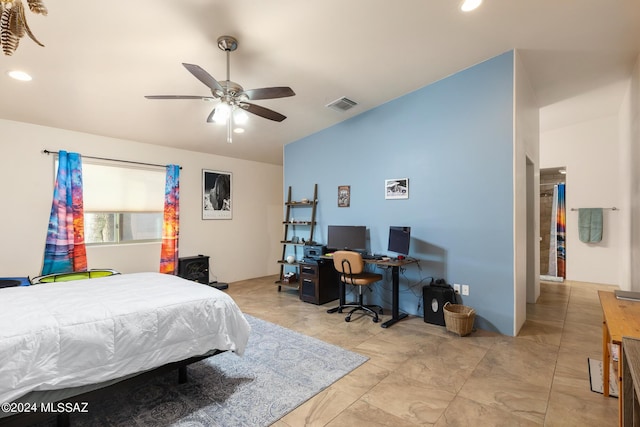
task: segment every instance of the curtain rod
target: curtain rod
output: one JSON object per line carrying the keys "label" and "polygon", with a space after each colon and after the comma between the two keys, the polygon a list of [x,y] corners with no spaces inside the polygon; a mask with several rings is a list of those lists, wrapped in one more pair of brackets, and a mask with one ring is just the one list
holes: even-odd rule
{"label": "curtain rod", "polygon": [[[610,208],[601,208],[604,210],[614,210],[612,211],[620,210],[616,207],[612,207]],[[571,211],[577,211],[580,209],[576,208],[571,208]]]}
{"label": "curtain rod", "polygon": [[[169,165],[164,165],[158,164],[148,163],[132,161],[116,159],[107,158],[90,156],[86,156],[82,155],[83,158],[86,158],[99,160],[114,161],[124,163],[142,165],[148,166],[152,166],[165,168]],[[42,152],[45,154],[60,154],[56,151],[50,151],[45,148]],[[179,167],[181,170],[182,168],[180,165]]]}

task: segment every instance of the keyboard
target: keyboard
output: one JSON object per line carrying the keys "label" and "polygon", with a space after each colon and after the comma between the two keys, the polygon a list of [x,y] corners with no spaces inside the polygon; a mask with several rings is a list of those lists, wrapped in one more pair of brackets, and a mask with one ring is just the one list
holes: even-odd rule
{"label": "keyboard", "polygon": [[369,254],[363,254],[362,257],[363,259],[368,260],[382,260],[384,256],[383,255]]}

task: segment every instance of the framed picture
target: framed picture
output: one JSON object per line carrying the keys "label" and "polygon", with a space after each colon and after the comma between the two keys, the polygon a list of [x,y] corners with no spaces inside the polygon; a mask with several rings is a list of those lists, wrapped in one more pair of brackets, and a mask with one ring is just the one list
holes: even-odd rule
{"label": "framed picture", "polygon": [[203,169],[202,178],[202,189],[203,193],[202,204],[202,219],[232,219],[232,173]]}
{"label": "framed picture", "polygon": [[400,178],[398,179],[389,179],[385,180],[385,199],[409,199],[409,178]]}
{"label": "framed picture", "polygon": [[338,189],[338,207],[349,207],[350,205],[350,186],[339,186]]}

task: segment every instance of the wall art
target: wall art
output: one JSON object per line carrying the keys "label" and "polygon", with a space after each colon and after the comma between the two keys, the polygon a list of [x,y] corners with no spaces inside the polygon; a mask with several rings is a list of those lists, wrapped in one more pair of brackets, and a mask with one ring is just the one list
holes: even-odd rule
{"label": "wall art", "polygon": [[232,172],[226,172],[203,169],[202,180],[203,201],[202,204],[202,219],[232,219]]}
{"label": "wall art", "polygon": [[349,207],[350,205],[350,186],[344,185],[340,186],[338,186],[338,207]]}
{"label": "wall art", "polygon": [[397,179],[385,179],[385,199],[409,199],[409,178],[399,178]]}

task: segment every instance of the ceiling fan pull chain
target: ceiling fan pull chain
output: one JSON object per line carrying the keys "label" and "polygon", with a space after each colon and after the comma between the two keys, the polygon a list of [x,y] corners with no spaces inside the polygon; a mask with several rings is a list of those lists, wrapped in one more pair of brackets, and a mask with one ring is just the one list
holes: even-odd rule
{"label": "ceiling fan pull chain", "polygon": [[232,143],[232,138],[233,118],[234,108],[232,107],[231,106],[227,120],[227,141],[228,143]]}

